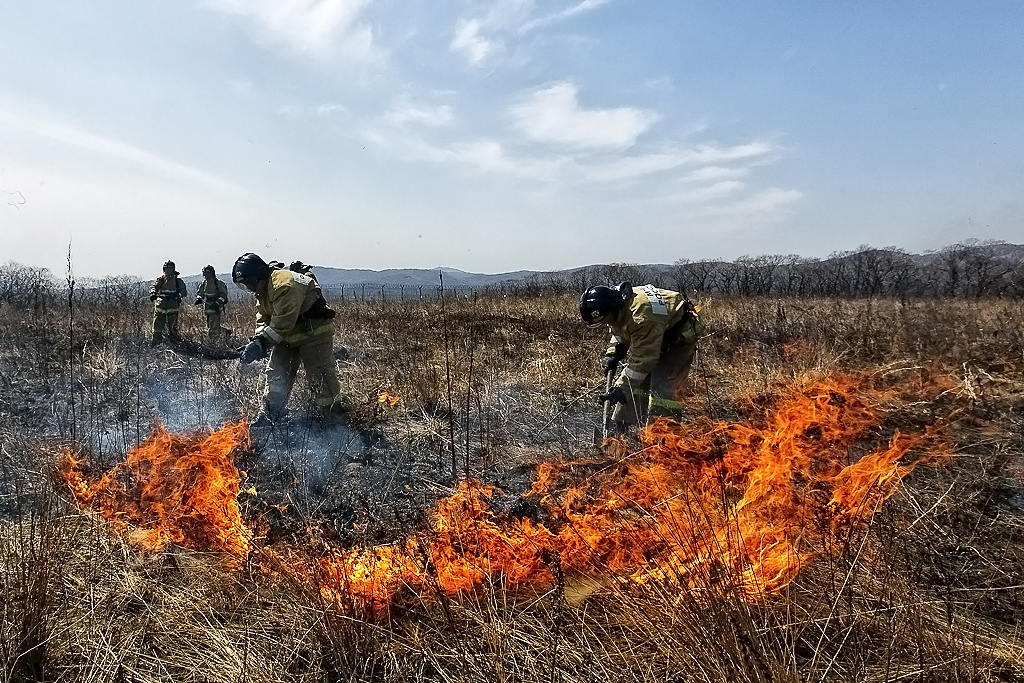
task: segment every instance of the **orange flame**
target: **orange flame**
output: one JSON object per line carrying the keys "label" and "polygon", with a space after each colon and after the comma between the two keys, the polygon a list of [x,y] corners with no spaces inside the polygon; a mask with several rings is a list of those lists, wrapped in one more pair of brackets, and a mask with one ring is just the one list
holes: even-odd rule
{"label": "orange flame", "polygon": [[378,391],[378,395],[377,399],[379,404],[387,404],[393,407],[400,399],[400,397],[392,395],[385,391]]}
{"label": "orange flame", "polygon": [[128,453],[125,461],[97,479],[91,480],[84,474],[87,464],[81,456],[67,449],[62,453],[60,471],[80,506],[94,510],[123,527],[135,530],[134,536],[145,547],[158,550],[171,542],[190,548],[223,551],[242,557],[251,549],[252,535],[242,519],[237,500],[240,488],[240,475],[231,458],[232,452],[250,442],[246,422],[225,425],[217,432],[201,431],[188,435],[170,434],[163,425],[157,425],[146,441]]}
{"label": "orange flame", "polygon": [[[550,583],[552,559],[557,557],[563,571],[629,579],[636,582],[668,581],[694,592],[726,581],[740,595],[754,600],[783,588],[825,547],[828,534],[840,534],[865,523],[919,462],[940,461],[945,453],[931,432],[909,436],[898,432],[875,450],[865,447],[885,417],[881,407],[893,394],[872,389],[868,380],[857,375],[798,382],[759,418],[742,424],[699,420],[686,426],[660,419],[641,433],[642,449],[632,455],[624,441],[609,440],[606,451],[616,454],[612,461],[538,465],[531,489],[524,495],[544,510],[543,521],[517,518],[491,509],[496,488],[465,480],[429,513],[429,528],[403,544],[351,549],[328,547],[316,560],[304,560],[298,551],[269,554],[296,576],[314,583],[326,600],[380,610],[403,593],[468,592],[490,580],[511,588]],[[94,483],[83,478],[79,461],[66,452],[64,474],[77,500],[110,518],[148,530],[151,546],[169,541],[244,555],[253,541],[238,512],[239,476],[228,455],[248,438],[244,422],[209,435],[175,436],[160,427],[125,462]],[[933,451],[901,465],[907,454],[927,443]],[[135,477],[134,489],[119,483],[122,473]]]}

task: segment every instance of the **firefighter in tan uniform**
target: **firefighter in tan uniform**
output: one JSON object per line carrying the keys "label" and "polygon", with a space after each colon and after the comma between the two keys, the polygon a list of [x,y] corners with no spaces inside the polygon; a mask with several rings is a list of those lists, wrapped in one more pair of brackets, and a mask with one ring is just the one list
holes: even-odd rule
{"label": "firefighter in tan uniform", "polygon": [[230,331],[221,326],[222,315],[228,299],[228,292],[226,284],[222,281],[216,278],[215,270],[212,265],[208,265],[203,268],[202,273],[205,279],[199,284],[196,295],[195,305],[203,305],[208,327],[208,337],[212,340],[225,337]]}
{"label": "firefighter in tan uniform", "polygon": [[340,413],[342,399],[338,374],[333,355],[333,311],[327,306],[318,284],[307,275],[289,270],[272,268],[256,254],[247,253],[237,259],[232,270],[232,279],[239,286],[256,295],[256,327],[254,336],[242,352],[241,363],[247,364],[269,355],[265,401],[265,414],[272,421],[282,417],[301,361],[311,387],[318,396],[317,402],[324,416]]}
{"label": "firefighter in tan uniform", "polygon": [[163,274],[154,281],[150,288],[150,300],[154,302],[154,311],[151,346],[156,346],[162,342],[165,331],[171,343],[180,341],[178,330],[178,315],[181,302],[187,295],[187,289],[185,284],[178,276],[174,262],[169,260],[163,264]]}
{"label": "firefighter in tan uniform", "polygon": [[580,310],[582,319],[589,325],[608,324],[612,335],[609,347],[601,363],[606,374],[614,372],[620,361],[625,360],[625,366],[612,389],[600,397],[601,401],[610,401],[615,404],[612,419],[620,431],[645,421],[650,417],[670,417],[678,420],[683,416],[680,402],[695,354],[697,340],[705,328],[690,301],[680,293],[651,286],[633,287],[628,283],[622,283],[617,289],[601,286],[590,287],[581,297]]}

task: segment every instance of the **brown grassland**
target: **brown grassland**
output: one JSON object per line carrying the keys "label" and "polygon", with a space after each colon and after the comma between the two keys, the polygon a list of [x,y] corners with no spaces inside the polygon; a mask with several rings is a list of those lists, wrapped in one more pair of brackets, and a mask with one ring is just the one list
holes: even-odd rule
{"label": "brown grassland", "polygon": [[[499,570],[460,593],[430,582],[402,590],[387,604],[369,605],[340,589],[325,591],[317,574],[302,580],[267,559],[270,552],[323,557],[326,548],[386,547],[429,535],[430,511],[465,478],[498,487],[492,510],[498,518],[544,519],[529,491],[540,463],[554,463],[584,479],[607,462],[636,462],[649,443],[631,436],[600,454],[592,442],[605,333],[579,324],[574,295],[453,297],[443,301],[337,301],[335,344],[348,409],[348,443],[304,414],[309,397],[300,378],[292,399],[293,424],[287,434],[254,435],[254,446],[236,454],[254,493],[239,495],[242,516],[261,532],[245,558],[179,544],[145,550],[131,531],[77,506],[55,468],[63,447],[79,448],[99,470],[112,467],[147,436],[154,419],[181,431],[255,414],[262,389],[262,373],[168,347],[148,348],[149,304],[127,294],[68,305],[65,297],[0,307],[0,665],[5,681],[91,681],[1024,681],[1024,456],[1024,303],[1007,299],[840,299],[712,298],[700,301],[708,329],[691,376],[685,428],[718,435],[711,425],[759,424],[793,388],[827,377],[856,376],[876,393],[881,419],[844,451],[847,465],[900,432],[928,434],[901,459],[928,461],[894,482],[870,514],[821,540],[794,579],[758,593],[721,565],[640,582],[595,558],[589,570],[563,569],[558,552],[542,555],[545,580],[517,586]],[[251,327],[248,305],[231,304],[226,325],[238,333]],[[203,338],[201,316],[189,305],[182,320],[186,339]],[[653,511],[638,504],[621,509],[638,530]],[[706,458],[722,458],[720,435]],[[726,524],[736,503],[723,496]]]}

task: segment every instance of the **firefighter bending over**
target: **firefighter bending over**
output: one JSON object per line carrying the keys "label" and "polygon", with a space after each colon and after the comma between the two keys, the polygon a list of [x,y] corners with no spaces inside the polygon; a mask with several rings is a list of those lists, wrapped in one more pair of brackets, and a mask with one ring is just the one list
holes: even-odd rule
{"label": "firefighter bending over", "polygon": [[178,330],[178,316],[180,304],[187,293],[186,285],[178,276],[174,262],[169,260],[163,264],[163,274],[154,281],[150,288],[150,300],[154,302],[154,311],[151,346],[156,346],[162,342],[165,331],[169,340],[174,343],[180,341]]}
{"label": "firefighter bending over", "polygon": [[265,416],[272,422],[282,417],[301,361],[311,387],[318,396],[318,405],[324,417],[342,412],[342,400],[339,377],[333,356],[333,319],[335,312],[328,307],[318,284],[306,275],[289,270],[273,268],[256,254],[247,253],[237,258],[232,271],[232,279],[238,286],[256,295],[256,329],[253,337],[242,353],[241,362],[246,365],[269,355],[265,401]]}
{"label": "firefighter bending over", "polygon": [[222,314],[228,300],[228,292],[226,284],[222,281],[216,278],[215,270],[212,265],[206,265],[202,271],[204,280],[200,283],[196,294],[195,305],[203,305],[207,322],[208,336],[211,341],[220,338],[226,338],[230,331],[221,326]]}
{"label": "firefighter bending over", "polygon": [[682,416],[682,407],[679,400],[684,393],[686,382],[695,354],[697,339],[705,328],[691,302],[682,294],[648,285],[635,288],[625,281],[616,288],[595,285],[584,292],[580,301],[580,313],[584,322],[591,326],[607,324],[612,334],[609,347],[601,363],[606,375],[614,372],[620,361],[625,360],[625,367],[610,391],[600,396],[601,402],[610,401],[615,404],[612,416],[616,429],[621,432],[652,417],[669,417],[679,420]]}

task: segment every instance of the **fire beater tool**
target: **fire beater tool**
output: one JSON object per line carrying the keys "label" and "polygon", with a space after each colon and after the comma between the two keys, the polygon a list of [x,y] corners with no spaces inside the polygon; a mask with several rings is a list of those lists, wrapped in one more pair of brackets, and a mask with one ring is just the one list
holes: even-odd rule
{"label": "fire beater tool", "polygon": [[[594,432],[594,445],[599,448],[603,445],[604,441],[607,440],[609,433],[609,425],[611,400],[607,398],[603,403],[603,411],[602,426],[599,430],[595,425]],[[605,388],[605,395],[610,393],[614,377],[616,373],[616,368],[612,367],[606,375]]]}

